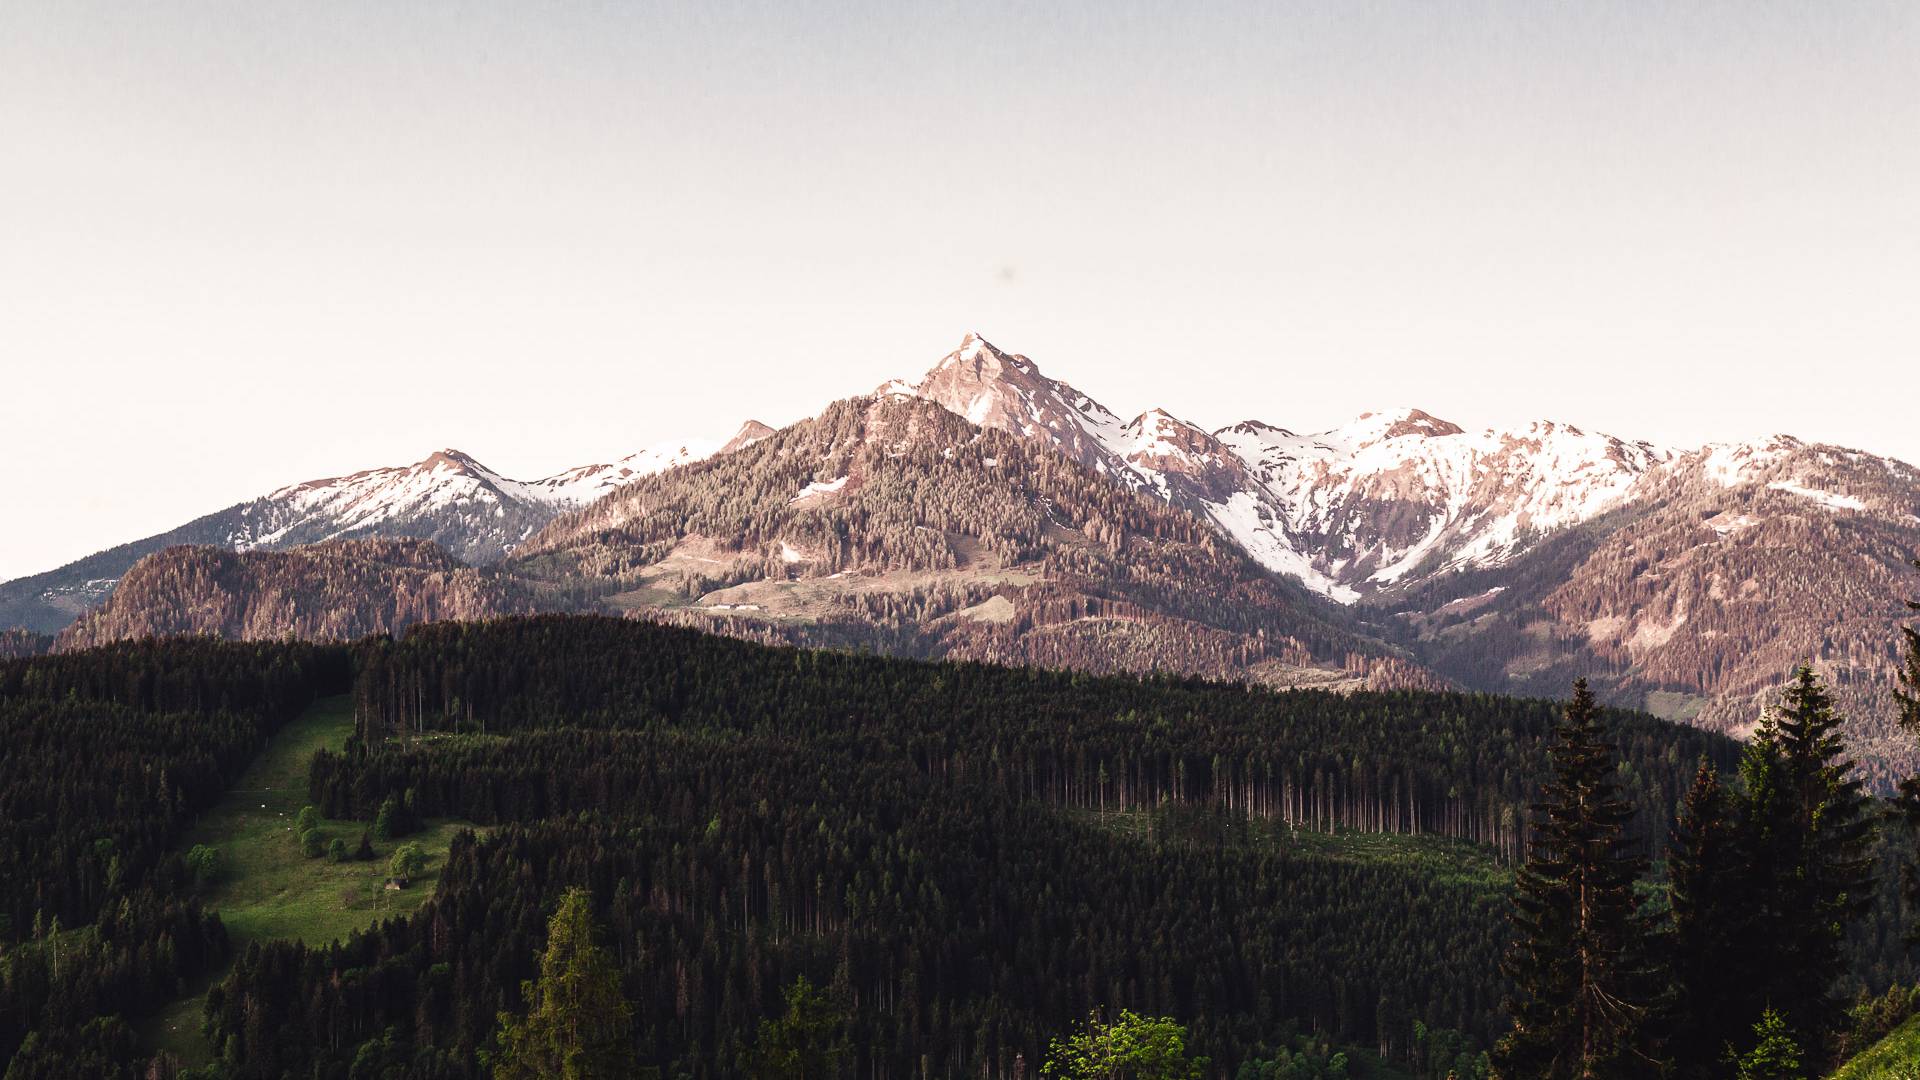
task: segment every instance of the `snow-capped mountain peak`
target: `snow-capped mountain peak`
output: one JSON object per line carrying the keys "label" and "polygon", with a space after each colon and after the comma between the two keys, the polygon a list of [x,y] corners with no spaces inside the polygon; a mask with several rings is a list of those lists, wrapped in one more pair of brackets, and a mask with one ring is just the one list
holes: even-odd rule
{"label": "snow-capped mountain peak", "polygon": [[1347,424],[1320,434],[1321,440],[1361,448],[1392,440],[1411,437],[1432,438],[1463,434],[1463,428],[1415,407],[1398,407],[1382,411],[1366,411]]}
{"label": "snow-capped mountain peak", "polygon": [[[1047,442],[1084,464],[1112,472],[1118,455],[1113,448],[1122,438],[1126,426],[1105,407],[1066,384],[1046,377],[1029,358],[1004,352],[976,333],[968,332],[957,349],[945,357],[905,393],[931,400],[979,425]],[[897,380],[880,388],[882,393],[901,393],[907,384]]]}
{"label": "snow-capped mountain peak", "polygon": [[242,551],[319,542],[343,537],[393,536],[433,538],[467,562],[495,562],[555,515],[583,506],[636,479],[749,445],[772,430],[751,420],[729,441],[691,440],[658,444],[608,463],[581,466],[534,481],[518,481],[493,470],[468,453],[446,446],[411,465],[372,469],[290,485],[233,509],[233,524],[224,532],[223,545]]}
{"label": "snow-capped mountain peak", "polygon": [[1063,382],[1046,377],[1026,356],[1006,353],[972,331],[917,384],[895,381],[881,391],[926,397],[977,424],[1040,441],[1127,485],[1205,514],[1259,562],[1346,603],[1442,569],[1495,564],[1507,560],[1549,532],[1582,522],[1620,502],[1643,474],[1671,458],[1670,451],[1544,420],[1513,431],[1470,432],[1421,408],[1400,407],[1363,413],[1347,424],[1308,436],[1252,419],[1212,433],[1156,408],[1123,423],[1112,411]]}

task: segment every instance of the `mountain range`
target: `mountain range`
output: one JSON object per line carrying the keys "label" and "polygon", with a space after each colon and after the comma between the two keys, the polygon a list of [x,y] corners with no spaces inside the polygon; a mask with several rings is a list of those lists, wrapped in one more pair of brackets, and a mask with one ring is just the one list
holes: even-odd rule
{"label": "mountain range", "polygon": [[1509,693],[1557,694],[1583,673],[1611,700],[1721,730],[1743,731],[1795,662],[1814,661],[1855,714],[1854,749],[1878,780],[1916,756],[1890,722],[1894,632],[1920,582],[1907,565],[1920,546],[1920,471],[1896,460],[1781,435],[1749,443],[1667,448],[1552,421],[1477,433],[1413,407],[1374,411],[1331,430],[1305,435],[1255,419],[1211,431],[1156,409],[1128,419],[972,333],[919,380],[890,382],[777,432],[751,422],[730,440],[667,446],[531,482],[513,481],[450,449],[411,465],[298,484],[53,571],[0,586],[0,623],[60,634],[61,648],[156,632],[337,636],[398,629],[413,621],[546,609],[623,611],[767,640],[1108,670],[1167,671],[1290,685],[1459,686]]}
{"label": "mountain range", "polygon": [[500,562],[522,541],[561,513],[585,505],[634,479],[745,446],[773,431],[765,425],[749,420],[729,440],[662,443],[610,462],[576,467],[542,479],[524,482],[506,478],[458,449],[440,449],[412,465],[368,469],[340,476],[297,483],[195,519],[175,529],[118,546],[50,571],[0,584],[0,625],[51,633],[61,629],[105,600],[123,575],[142,558],[178,545],[210,546],[236,552],[274,551],[327,541],[368,537],[431,540],[461,562],[482,566]]}

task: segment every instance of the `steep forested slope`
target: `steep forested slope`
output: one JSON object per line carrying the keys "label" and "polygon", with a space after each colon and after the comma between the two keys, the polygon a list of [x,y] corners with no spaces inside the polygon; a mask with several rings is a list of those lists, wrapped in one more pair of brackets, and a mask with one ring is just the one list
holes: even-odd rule
{"label": "steep forested slope", "polygon": [[311,640],[348,640],[374,633],[399,631],[416,622],[531,611],[564,604],[496,571],[468,568],[430,542],[415,540],[340,540],[285,551],[233,552],[213,547],[172,548],[136,563],[104,606],[85,615],[58,637],[59,648],[74,649],[120,640],[180,634],[209,635],[238,640],[268,640],[295,637]]}

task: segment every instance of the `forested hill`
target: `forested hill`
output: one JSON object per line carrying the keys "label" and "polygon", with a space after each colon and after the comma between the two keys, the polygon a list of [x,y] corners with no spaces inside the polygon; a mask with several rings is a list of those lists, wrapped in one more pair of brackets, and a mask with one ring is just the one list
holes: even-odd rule
{"label": "forested hill", "polygon": [[529,585],[487,569],[466,567],[430,541],[409,539],[332,540],[286,551],[231,552],[217,547],[175,547],[144,558],[126,574],[108,601],[61,632],[57,647],[71,649],[154,636],[197,634],[244,640],[350,640],[376,632],[403,629],[414,622],[531,611],[559,605],[541,599]]}
{"label": "forested hill", "polygon": [[[553,727],[720,730],[813,740],[850,740],[900,753],[937,776],[971,775],[1006,786],[1016,795],[1084,807],[1129,807],[1167,799],[1210,802],[1315,825],[1454,835],[1490,843],[1512,856],[1557,712],[1554,702],[1460,693],[1283,691],[1185,678],[1108,676],[974,663],[904,661],[857,652],[770,647],[672,627],[600,617],[539,616],[484,622],[420,625],[396,643],[370,642],[361,654],[355,704],[367,744],[398,734],[456,730],[496,734]],[[1702,756],[1730,768],[1738,749],[1730,739],[1633,713],[1611,713],[1635,805],[1663,818],[1684,792]]]}
{"label": "forested hill", "polygon": [[198,814],[218,801],[278,727],[321,696],[343,694],[352,682],[349,650],[294,642],[238,644],[196,638],[122,643],[77,653],[0,662],[0,893],[0,1069],[9,1077],[131,1076],[113,1069],[131,1056],[127,1024],[221,967],[230,946],[221,919],[202,908],[191,870],[176,843]]}
{"label": "forested hill", "polygon": [[[1507,875],[1544,763],[1557,703],[1457,693],[1284,691],[1179,678],[1136,678],[777,647],[616,617],[534,616],[427,625],[346,648],[173,639],[0,663],[0,711],[12,734],[5,805],[17,827],[1,871],[12,913],[0,926],[1,1033],[38,1067],[79,1055],[145,1075],[125,1026],[88,1024],[110,1014],[136,1023],[225,956],[224,935],[168,841],[292,706],[352,682],[357,731],[344,750],[313,756],[308,797],[323,817],[403,839],[421,819],[465,818],[485,831],[456,841],[425,905],[333,946],[251,945],[207,997],[208,1044],[223,1078],[391,1076],[477,1080],[501,1012],[525,1009],[521,980],[535,978],[546,918],[567,888],[586,888],[633,1011],[633,1053],[663,1075],[740,1076],[761,1022],[781,1014],[783,989],[804,976],[845,1009],[849,1076],[1036,1073],[1049,1039],[1098,1006],[1180,1018],[1221,1077],[1307,1040],[1367,1047],[1423,1078],[1474,1075],[1501,1030]],[[1621,781],[1650,837],[1660,837],[1701,756],[1730,767],[1737,746],[1718,735],[1616,712]],[[100,741],[117,737],[188,784],[157,813],[129,817],[111,787],[157,781]],[[80,737],[108,771],[60,769],[59,748]],[[65,934],[91,919],[86,962],[65,963]],[[35,905],[58,891],[58,927]]]}
{"label": "forested hill", "polygon": [[[1022,1056],[1032,1076],[1052,1034],[1096,1006],[1131,1007],[1188,1020],[1202,1049],[1232,1069],[1306,1031],[1414,1060],[1416,1030],[1462,1053],[1498,1035],[1505,900],[1494,852],[1513,853],[1557,709],[1553,702],[1425,692],[1332,694],[771,647],[627,619],[539,616],[414,628],[402,640],[364,642],[357,658],[358,732],[346,751],[315,756],[310,797],[327,818],[462,817],[491,831],[453,849],[440,893],[419,913],[329,950],[290,945],[247,956],[209,1002],[212,1035],[253,1076],[329,1074],[353,1060],[431,1062],[408,1075],[473,1077],[500,1008],[520,1008],[519,981],[533,977],[543,917],[566,887],[587,887],[624,975],[639,1058],[671,1075],[737,1076],[757,1023],[780,1010],[779,988],[804,975],[848,1006],[853,1075],[1011,1075]],[[1728,765],[1736,748],[1725,738],[1618,713],[1624,783],[1649,819],[1664,822],[1702,755]],[[1396,836],[1394,855],[1356,856],[1343,845],[1365,830]]]}

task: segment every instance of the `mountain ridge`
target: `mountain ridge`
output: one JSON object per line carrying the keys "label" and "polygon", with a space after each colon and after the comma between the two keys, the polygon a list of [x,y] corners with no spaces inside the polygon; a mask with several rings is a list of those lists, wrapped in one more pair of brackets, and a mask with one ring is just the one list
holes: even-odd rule
{"label": "mountain ridge", "polygon": [[[1307,681],[1368,664],[1400,665],[1404,679],[1444,678],[1479,690],[1548,695],[1584,673],[1615,702],[1734,732],[1751,723],[1790,662],[1820,664],[1848,708],[1869,715],[1856,744],[1878,764],[1915,756],[1882,719],[1891,690],[1890,644],[1910,587],[1904,560],[1920,547],[1920,471],[1896,460],[1787,436],[1676,449],[1554,421],[1474,431],[1413,406],[1372,411],[1308,436],[1260,419],[1209,430],[1157,407],[1122,415],[972,332],[917,380],[896,379],[778,432],[751,423],[728,445],[689,446],[569,472],[534,497],[552,511],[536,522],[490,520],[492,565],[574,605],[714,624],[766,640],[854,644],[1003,660]],[[388,476],[384,491],[409,493],[423,470],[513,498],[519,487],[450,450]],[[1228,600],[1226,551],[1301,591]],[[1127,497],[1164,507],[1180,534],[1175,548],[1133,546],[1142,509],[1119,509]],[[1192,607],[1182,589],[1281,618],[1259,626]],[[1022,469],[1069,485],[1081,507],[1063,518]],[[403,500],[326,518],[394,529]],[[453,514],[440,540],[459,559],[476,525]],[[1318,645],[1268,649],[1261,636],[1304,634]],[[601,497],[568,503],[550,492],[585,490]],[[324,489],[352,509],[351,483]],[[163,625],[120,612],[124,626]],[[1080,469],[1069,484],[1054,458]],[[282,528],[268,542],[302,538]]]}
{"label": "mountain ridge", "polygon": [[497,562],[547,521],[645,475],[750,445],[773,430],[750,419],[730,439],[661,443],[610,462],[575,467],[534,481],[511,480],[459,449],[441,447],[412,465],[378,467],[290,484],[195,519],[174,529],[107,549],[41,573],[0,583],[0,624],[54,634],[106,600],[121,577],[142,558],[177,545],[211,546],[234,551],[277,550],[343,538],[431,539],[462,562],[483,565]]}

